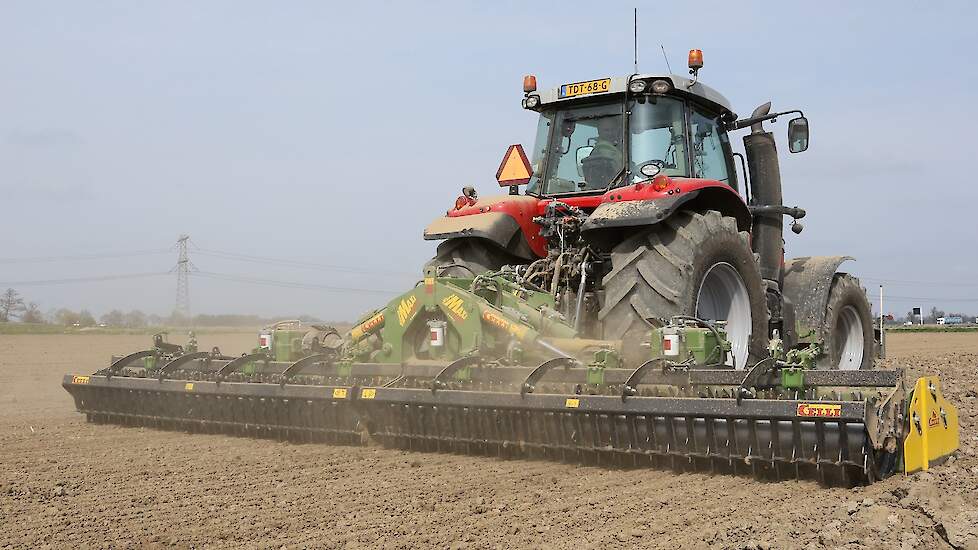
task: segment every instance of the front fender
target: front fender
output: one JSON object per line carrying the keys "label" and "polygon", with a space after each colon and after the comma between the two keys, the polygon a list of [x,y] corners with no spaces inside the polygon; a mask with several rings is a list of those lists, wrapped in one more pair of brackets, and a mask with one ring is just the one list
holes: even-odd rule
{"label": "front fender", "polygon": [[835,274],[842,263],[856,258],[848,256],[826,256],[824,257],[802,257],[786,260],[783,287],[783,295],[790,300],[794,308],[796,321],[802,328],[798,336],[803,336],[808,329],[816,329],[818,337],[823,337],[822,330],[830,291]]}
{"label": "front fender", "polygon": [[519,195],[504,195],[482,198],[471,205],[448,211],[445,216],[436,219],[424,230],[424,239],[429,240],[443,240],[455,238],[482,238],[494,243],[511,254],[529,260],[534,260],[547,255],[545,239],[539,236],[539,227],[533,221],[539,206],[539,199],[531,196]]}
{"label": "front fender", "polygon": [[483,213],[461,217],[442,217],[435,220],[424,230],[424,240],[442,240],[463,237],[475,237],[487,239],[505,249],[519,229],[519,226],[513,218],[503,213]]}

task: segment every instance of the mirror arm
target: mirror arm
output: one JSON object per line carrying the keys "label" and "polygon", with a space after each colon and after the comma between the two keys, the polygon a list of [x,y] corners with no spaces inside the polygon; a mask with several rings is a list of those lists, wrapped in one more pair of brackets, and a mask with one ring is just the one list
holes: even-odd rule
{"label": "mirror arm", "polygon": [[790,110],[787,111],[763,115],[762,116],[752,117],[731,122],[725,125],[725,129],[728,131],[733,131],[738,130],[756,123],[775,119],[778,117],[796,113],[800,116],[805,116],[801,110]]}
{"label": "mirror arm", "polygon": [[787,215],[796,220],[804,218],[806,214],[806,210],[796,207],[792,207],[777,205],[751,205],[747,207],[752,216],[778,216]]}

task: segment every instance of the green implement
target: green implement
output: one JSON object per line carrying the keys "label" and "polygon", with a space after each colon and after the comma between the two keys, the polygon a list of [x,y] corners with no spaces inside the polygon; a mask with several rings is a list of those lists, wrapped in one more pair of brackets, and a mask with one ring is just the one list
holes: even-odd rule
{"label": "green implement", "polygon": [[261,349],[270,340],[299,341],[299,326],[282,325],[263,332],[258,352],[235,358],[213,352],[183,352],[172,347],[128,354],[92,375],[66,375],[63,385],[90,421],[314,442],[357,444],[370,440],[409,450],[459,452],[514,458],[540,458],[625,467],[647,466],[748,475],[766,479],[816,479],[828,485],[867,483],[904,469],[926,468],[957,448],[957,417],[934,381],[908,394],[901,370],[817,370],[805,353],[782,353],[782,346],[772,341],[771,356],[744,370],[725,365],[730,347],[722,325],[682,316],[650,330],[638,345],[645,357],[639,364],[626,364],[628,342],[580,339],[545,291],[519,286],[510,272],[500,272],[472,279],[442,278],[429,271],[415,287],[365,317],[348,333],[338,354],[322,347],[283,361]]}

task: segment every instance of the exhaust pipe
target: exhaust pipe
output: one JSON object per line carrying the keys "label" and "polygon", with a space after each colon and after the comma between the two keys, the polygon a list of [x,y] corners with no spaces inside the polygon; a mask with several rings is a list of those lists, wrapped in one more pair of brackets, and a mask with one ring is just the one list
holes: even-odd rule
{"label": "exhaust pipe", "polygon": [[[764,207],[783,207],[782,189],[777,151],[773,134],[763,130],[763,123],[759,121],[751,124],[751,133],[743,137],[752,190],[753,205]],[[783,217],[779,214],[754,216],[752,239],[752,250],[759,255],[761,275],[763,279],[777,282],[779,287],[781,282],[784,250],[783,245]],[[770,113],[771,104],[768,102],[756,108],[750,117],[759,117]]]}

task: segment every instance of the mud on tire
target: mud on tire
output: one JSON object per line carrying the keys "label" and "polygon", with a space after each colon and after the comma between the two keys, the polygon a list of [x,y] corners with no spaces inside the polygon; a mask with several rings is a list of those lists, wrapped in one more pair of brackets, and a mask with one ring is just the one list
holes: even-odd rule
{"label": "mud on tire", "polygon": [[426,267],[433,266],[443,267],[440,271],[440,276],[470,278],[485,272],[498,270],[503,266],[509,264],[525,263],[525,261],[515,257],[488,240],[475,237],[471,238],[457,238],[447,240],[438,245],[436,256],[426,263]]}
{"label": "mud on tire", "polygon": [[823,329],[825,348],[828,363],[819,366],[823,368],[850,370],[872,368],[875,354],[875,337],[871,310],[865,291],[857,278],[845,273],[836,273],[829,292]]}
{"label": "mud on tire", "polygon": [[739,352],[736,367],[743,368],[767,356],[768,314],[758,266],[749,244],[749,233],[738,230],[736,219],[711,210],[702,213],[683,211],[654,226],[641,230],[612,249],[612,269],[603,279],[605,294],[599,318],[603,324],[604,338],[625,340],[625,360],[629,362],[641,361],[643,348],[637,346],[635,340],[644,336],[648,329],[645,319],[657,318],[666,320],[675,315],[696,315],[699,296],[708,273],[716,266],[730,266],[721,268],[729,274],[735,272],[746,290],[746,299],[741,295],[741,311],[750,310],[749,326],[742,326],[743,341],[735,352]]}

